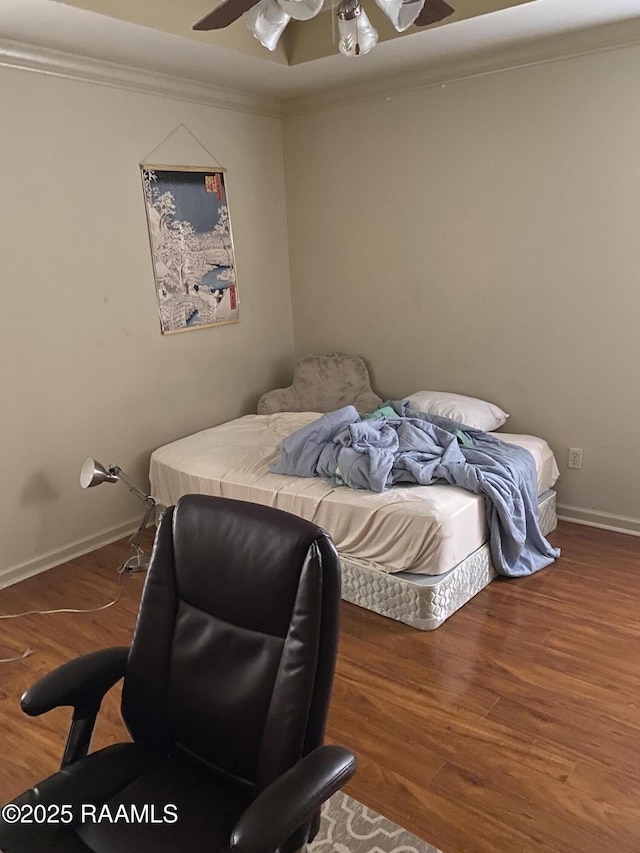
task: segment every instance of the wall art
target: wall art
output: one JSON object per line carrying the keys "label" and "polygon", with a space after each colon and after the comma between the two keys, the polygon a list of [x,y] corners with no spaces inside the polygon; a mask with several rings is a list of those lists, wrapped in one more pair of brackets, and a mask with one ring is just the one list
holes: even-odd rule
{"label": "wall art", "polygon": [[239,318],[239,303],[235,261],[224,169],[178,167],[142,164],[141,170],[161,330],[165,334],[237,322]]}

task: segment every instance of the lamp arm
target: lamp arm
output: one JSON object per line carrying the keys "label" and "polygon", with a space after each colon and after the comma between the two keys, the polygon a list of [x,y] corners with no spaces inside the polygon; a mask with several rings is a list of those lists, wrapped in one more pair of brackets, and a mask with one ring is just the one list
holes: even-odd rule
{"label": "lamp arm", "polygon": [[141,539],[155,509],[156,503],[153,497],[150,496],[146,498],[146,511],[143,519],[134,537],[130,541],[130,543],[132,550],[138,551],[139,549]]}
{"label": "lamp arm", "polygon": [[155,500],[140,489],[126,474],[122,469],[114,465],[109,468],[109,472],[114,474],[120,478],[129,488],[135,495],[145,501],[152,500],[155,505]]}

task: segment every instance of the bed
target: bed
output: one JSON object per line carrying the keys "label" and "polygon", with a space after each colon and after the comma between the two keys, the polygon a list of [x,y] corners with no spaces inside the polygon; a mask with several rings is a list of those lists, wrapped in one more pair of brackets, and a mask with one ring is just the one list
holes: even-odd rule
{"label": "bed", "polygon": [[[327,478],[303,478],[271,473],[269,469],[279,459],[281,443],[286,437],[344,401],[357,401],[359,411],[371,410],[382,402],[370,389],[366,367],[358,358],[358,380],[350,383],[331,375],[326,359],[354,359],[343,356],[315,356],[305,360],[308,382],[297,385],[294,400],[289,388],[271,392],[260,400],[258,414],[241,417],[160,447],[152,454],[150,466],[151,491],[165,505],[174,504],[183,493],[202,493],[267,504],[306,517],[329,531],[341,556],[343,575],[343,599],[422,630],[433,630],[497,576],[488,547],[484,498],[445,483],[427,486],[396,486],[380,493],[333,486]],[[540,528],[545,535],[556,526],[554,484],[558,476],[557,464],[546,441],[532,436],[500,433],[500,439],[527,448],[535,460],[538,482]],[[338,394],[325,393],[330,385],[339,387]],[[313,402],[315,409],[305,410]]]}

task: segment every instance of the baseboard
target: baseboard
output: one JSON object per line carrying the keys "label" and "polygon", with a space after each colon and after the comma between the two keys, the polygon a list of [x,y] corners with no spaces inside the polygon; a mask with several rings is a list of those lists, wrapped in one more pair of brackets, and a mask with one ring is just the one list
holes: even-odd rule
{"label": "baseboard", "polygon": [[557,504],[557,516],[559,520],[595,527],[636,536],[640,536],[640,519],[612,514],[569,505]]}
{"label": "baseboard", "polygon": [[47,570],[62,563],[78,557],[123,538],[132,535],[137,529],[139,525],[139,517],[107,529],[88,537],[74,542],[60,549],[52,551],[20,564],[0,570],[0,589],[4,588]]}

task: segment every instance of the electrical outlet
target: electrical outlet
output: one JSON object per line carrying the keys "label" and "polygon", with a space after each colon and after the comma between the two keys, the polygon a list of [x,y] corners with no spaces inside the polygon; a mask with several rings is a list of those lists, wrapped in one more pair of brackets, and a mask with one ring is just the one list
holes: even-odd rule
{"label": "electrical outlet", "polygon": [[582,456],[583,452],[581,448],[569,448],[568,453],[568,458],[567,467],[575,469],[581,469],[582,465]]}

